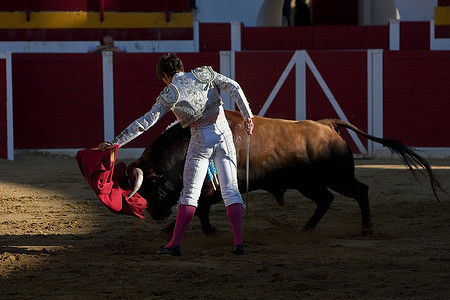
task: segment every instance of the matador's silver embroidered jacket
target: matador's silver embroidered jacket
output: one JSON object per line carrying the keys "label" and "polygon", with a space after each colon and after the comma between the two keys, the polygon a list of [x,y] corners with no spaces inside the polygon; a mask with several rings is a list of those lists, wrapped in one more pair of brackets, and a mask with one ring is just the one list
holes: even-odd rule
{"label": "matador's silver embroidered jacket", "polygon": [[221,74],[216,72],[210,66],[204,66],[195,69],[188,73],[179,72],[174,75],[172,82],[161,92],[152,108],[143,116],[133,122],[114,139],[112,143],[122,146],[129,142],[154,125],[167,111],[172,110],[178,120],[183,127],[187,127],[192,123],[217,111],[222,104],[222,100],[219,93],[218,89],[224,90],[230,93],[231,97],[238,107],[244,119],[253,118],[248,102],[239,84],[235,81]]}

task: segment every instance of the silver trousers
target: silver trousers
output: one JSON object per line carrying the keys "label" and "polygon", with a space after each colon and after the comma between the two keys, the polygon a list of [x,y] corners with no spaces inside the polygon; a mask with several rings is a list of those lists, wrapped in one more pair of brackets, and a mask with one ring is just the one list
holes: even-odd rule
{"label": "silver trousers", "polygon": [[191,138],[187,153],[183,176],[183,189],[178,203],[197,207],[203,184],[205,180],[210,159],[213,159],[218,174],[220,185],[219,185],[225,206],[237,203],[244,204],[238,188],[237,177],[236,154],[232,133],[225,117],[215,123],[210,125],[195,127],[191,127]]}

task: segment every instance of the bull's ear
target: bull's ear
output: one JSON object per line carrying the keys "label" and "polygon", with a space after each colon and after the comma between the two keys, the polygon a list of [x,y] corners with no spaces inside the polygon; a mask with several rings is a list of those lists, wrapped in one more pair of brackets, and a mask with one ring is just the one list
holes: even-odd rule
{"label": "bull's ear", "polygon": [[158,181],[163,177],[162,175],[158,175],[154,172],[152,172],[146,177],[153,182],[157,182]]}

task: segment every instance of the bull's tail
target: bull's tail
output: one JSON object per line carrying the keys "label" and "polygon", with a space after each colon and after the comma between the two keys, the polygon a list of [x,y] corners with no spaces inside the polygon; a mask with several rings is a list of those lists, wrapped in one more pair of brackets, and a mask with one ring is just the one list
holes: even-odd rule
{"label": "bull's tail", "polygon": [[379,143],[388,148],[393,153],[399,154],[405,166],[409,168],[417,181],[418,179],[415,170],[421,170],[429,176],[432,189],[436,199],[440,202],[437,192],[439,190],[449,195],[441,186],[439,182],[436,178],[427,160],[418,154],[411,148],[405,145],[401,141],[394,139],[386,139],[373,136],[361,130],[352,124],[338,119],[325,119],[318,122],[331,125],[336,130],[340,127],[349,129],[365,137],[366,138]]}

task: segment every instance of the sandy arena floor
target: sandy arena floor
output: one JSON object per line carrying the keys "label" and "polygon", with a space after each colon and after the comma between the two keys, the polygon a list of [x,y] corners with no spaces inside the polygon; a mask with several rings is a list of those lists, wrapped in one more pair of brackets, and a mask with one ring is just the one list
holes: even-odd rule
{"label": "sandy arena floor", "polygon": [[[0,159],[0,299],[296,299],[300,298],[323,299],[448,299],[450,292],[450,197],[441,193],[442,204],[434,198],[427,179],[419,175],[420,183],[402,166],[399,159],[357,161],[357,178],[369,185],[375,236],[363,238],[360,234],[361,220],[359,209],[355,201],[338,195],[327,213],[313,233],[300,231],[314,210],[314,204],[295,191],[287,191],[285,206],[278,206],[270,194],[260,191],[250,193],[249,212],[244,218],[245,256],[235,256],[231,254],[232,235],[223,204],[214,205],[210,219],[220,233],[213,239],[203,235],[197,217],[192,221],[183,240],[181,257],[157,256],[154,251],[171,237],[159,234],[175,217],[175,213],[163,222],[156,222],[149,217],[143,221],[132,217],[115,215],[105,208],[90,189],[78,169],[75,159],[70,157],[30,154],[17,155],[14,162]],[[443,187],[450,192],[450,160],[430,160]]]}

